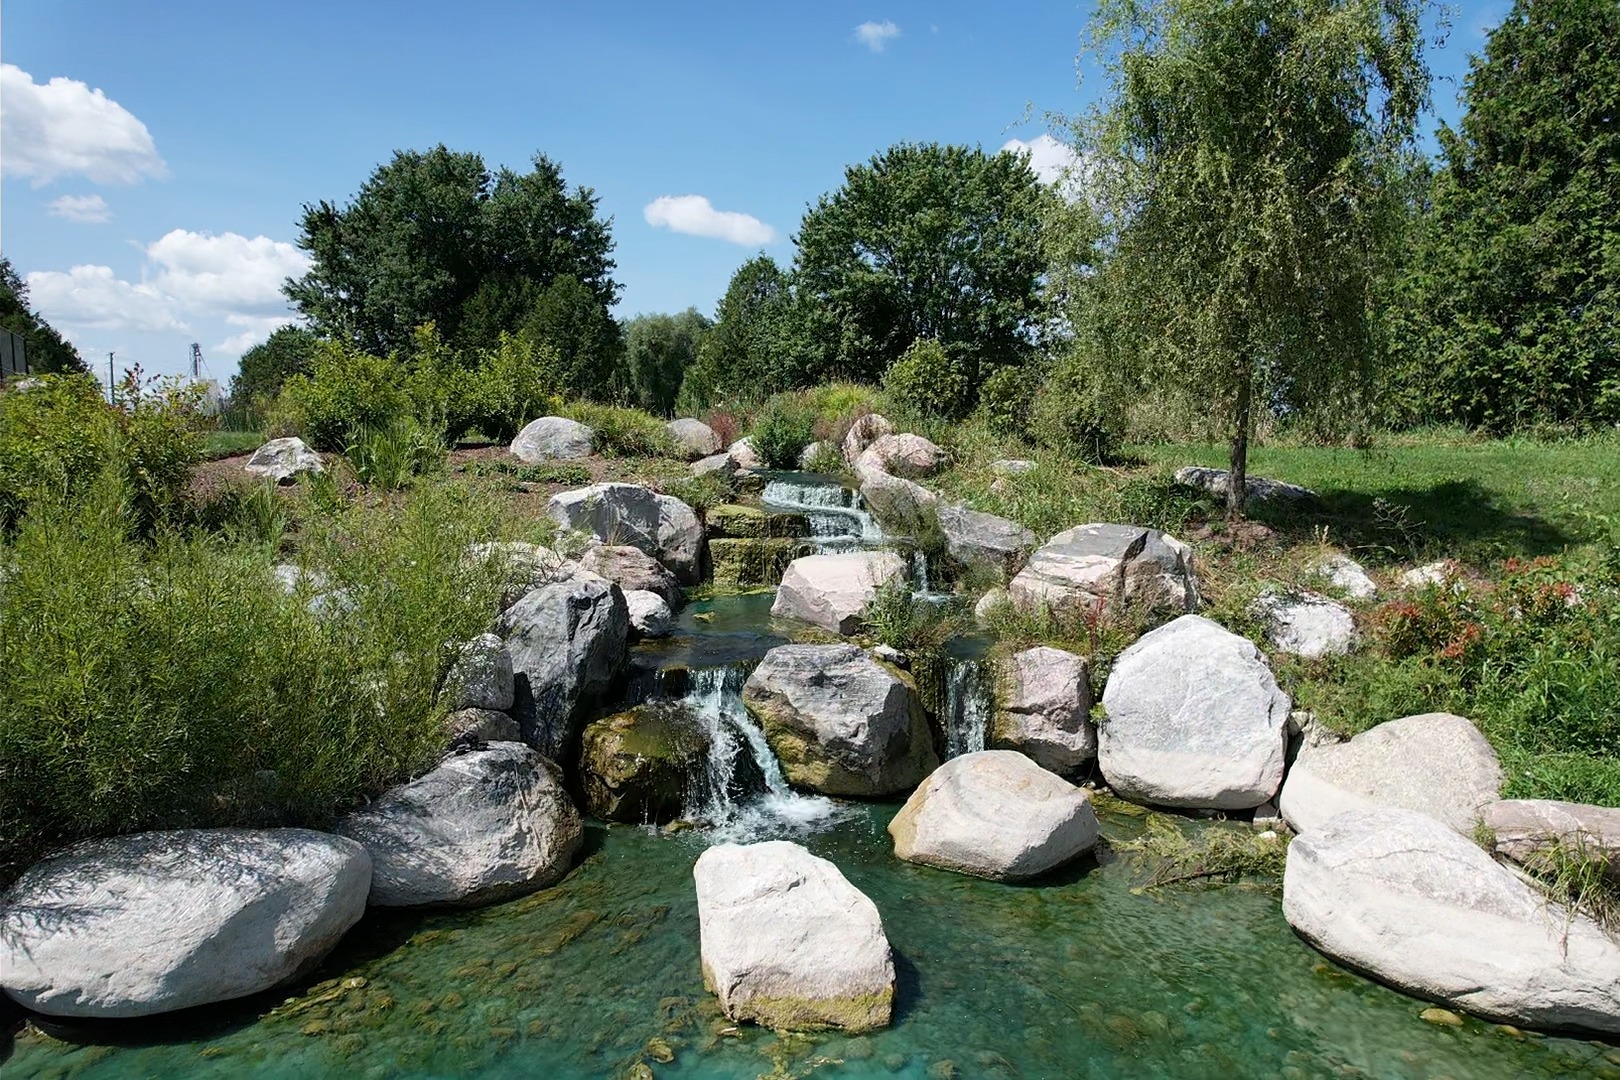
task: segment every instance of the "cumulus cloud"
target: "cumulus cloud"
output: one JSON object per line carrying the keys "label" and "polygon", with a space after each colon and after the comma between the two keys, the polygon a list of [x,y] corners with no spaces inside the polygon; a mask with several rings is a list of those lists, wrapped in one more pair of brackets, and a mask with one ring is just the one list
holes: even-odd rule
{"label": "cumulus cloud", "polygon": [[249,238],[230,232],[218,235],[174,229],[146,248],[146,254],[156,272],[152,283],[183,309],[241,313],[283,307],[285,302],[280,290],[285,278],[302,276],[311,264],[307,256],[293,244],[260,236]]}
{"label": "cumulus cloud", "polygon": [[699,195],[666,196],[659,196],[644,208],[644,219],[651,225],[690,235],[715,238],[746,246],[769,244],[776,236],[775,230],[752,215],[733,211],[717,211],[707,198]]}
{"label": "cumulus cloud", "polygon": [[891,20],[878,21],[866,21],[856,27],[854,33],[856,40],[875,53],[884,51],[890,41],[900,36],[901,32],[900,27]]}
{"label": "cumulus cloud", "polygon": [[93,194],[83,196],[63,195],[47,204],[48,213],[71,221],[83,223],[101,223],[110,219],[112,215],[107,203],[100,195]]}
{"label": "cumulus cloud", "polygon": [[66,271],[37,271],[27,274],[26,279],[32,301],[51,323],[81,329],[127,330],[156,333],[189,330],[177,314],[172,300],[149,283],[133,283],[118,278],[110,267],[98,265],[77,265]]}
{"label": "cumulus cloud", "polygon": [[1001,150],[1027,155],[1032,170],[1041,182],[1050,185],[1064,181],[1072,185],[1078,174],[1082,159],[1072,147],[1048,134],[1043,134],[1032,140],[1011,139],[1002,146]]}
{"label": "cumulus cloud", "polygon": [[168,172],[145,125],[122,106],[83,82],[59,77],[40,84],[14,64],[0,64],[0,151],[4,174],[29,179],[36,187],[64,176],[82,176],[99,183],[134,183],[145,177],[162,177]]}

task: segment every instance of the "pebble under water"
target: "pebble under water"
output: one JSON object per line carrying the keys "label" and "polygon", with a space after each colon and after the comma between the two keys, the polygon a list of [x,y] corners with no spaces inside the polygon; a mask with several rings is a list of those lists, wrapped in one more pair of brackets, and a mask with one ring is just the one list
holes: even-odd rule
{"label": "pebble under water", "polygon": [[[589,826],[586,857],[562,884],[525,899],[466,913],[370,914],[320,970],[294,989],[190,1014],[54,1034],[28,1028],[0,1063],[7,1080],[42,1077],[543,1077],[552,1080],[631,1077],[776,1078],[1360,1077],[1471,1078],[1620,1075],[1620,1047],[1581,1040],[1523,1035],[1470,1019],[1455,1027],[1420,1020],[1425,1005],[1333,966],[1291,935],[1274,889],[1241,886],[1141,894],[1132,860],[1103,853],[1036,885],[1002,885],[895,861],[885,829],[895,805],[861,805],[801,840],[834,863],[877,903],[896,956],[900,981],[893,1027],[867,1036],[779,1034],[726,1021],[700,983],[698,921],[690,868],[709,840],[698,832],[667,834],[632,826]],[[1134,833],[1134,818],[1104,815],[1104,836]]]}

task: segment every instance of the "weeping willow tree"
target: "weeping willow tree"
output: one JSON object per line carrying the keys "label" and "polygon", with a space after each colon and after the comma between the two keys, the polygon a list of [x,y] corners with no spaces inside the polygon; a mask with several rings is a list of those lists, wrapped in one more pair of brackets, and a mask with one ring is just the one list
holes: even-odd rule
{"label": "weeping willow tree", "polygon": [[1257,421],[1267,411],[1329,431],[1354,421],[1367,398],[1378,348],[1373,286],[1404,220],[1405,184],[1416,123],[1429,95],[1421,19],[1426,0],[1102,0],[1087,40],[1111,78],[1112,96],[1076,123],[1093,201],[1101,217],[1106,256],[1088,297],[1091,335],[1145,387],[1168,393],[1230,437],[1229,513],[1242,514],[1249,443]]}

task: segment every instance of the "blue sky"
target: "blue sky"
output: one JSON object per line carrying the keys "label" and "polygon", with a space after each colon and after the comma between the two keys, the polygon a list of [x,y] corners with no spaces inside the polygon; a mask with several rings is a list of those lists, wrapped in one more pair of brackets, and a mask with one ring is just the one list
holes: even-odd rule
{"label": "blue sky", "polygon": [[[488,164],[523,167],[538,149],[560,163],[569,182],[593,187],[614,224],[622,316],[694,306],[710,314],[734,268],[760,249],[790,262],[793,233],[806,205],[841,182],[843,168],[903,139],[999,146],[1043,134],[1026,109],[1078,112],[1103,88],[1098,77],[1077,82],[1075,60],[1089,3],[574,3],[321,2],[231,3],[7,0],[0,44],[5,80],[0,86],[0,246],[29,281],[35,304],[104,372],[107,350],[152,372],[182,372],[196,340],[215,378],[232,375],[240,352],[290,316],[275,288],[302,264],[293,244],[301,204],[323,198],[344,202],[394,149],[437,144],[480,152]],[[1437,113],[1450,119],[1467,58],[1508,5],[1499,1],[1458,6],[1448,44],[1432,54]]]}

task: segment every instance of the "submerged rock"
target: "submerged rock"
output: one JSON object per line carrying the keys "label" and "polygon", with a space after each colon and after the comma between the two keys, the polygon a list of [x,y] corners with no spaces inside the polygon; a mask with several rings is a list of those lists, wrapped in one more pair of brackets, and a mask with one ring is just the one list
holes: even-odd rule
{"label": "submerged rock", "polygon": [[629,628],[628,609],[620,587],[594,575],[582,573],[571,580],[533,590],[500,616],[496,629],[503,635],[516,677],[516,713],[526,742],[550,757],[559,753],[575,729],[576,720],[610,685],[624,657]]}
{"label": "submerged rock", "polygon": [[1276,649],[1289,654],[1312,659],[1349,652],[1358,640],[1353,614],[1343,605],[1326,597],[1311,593],[1286,594],[1267,592],[1256,600],[1253,611],[1266,623],[1267,637]]}
{"label": "submerged rock", "polygon": [[1084,657],[1045,646],[1026,649],[998,663],[996,705],[987,743],[992,747],[1019,751],[1041,767],[1059,774],[1069,774],[1097,756],[1097,731],[1090,718],[1092,703],[1089,663]]}
{"label": "submerged rock", "polygon": [[1611,1034],[1620,1033],[1620,946],[1587,917],[1568,914],[1445,824],[1421,812],[1386,807],[1354,810],[1338,814],[1296,838],[1288,848],[1282,911],[1292,927],[1316,948],[1340,962],[1406,992],[1501,1022]]}
{"label": "submerged rock", "polygon": [[695,778],[702,772],[711,743],[687,708],[677,703],[651,703],[589,724],[582,735],[581,770],[587,813],[610,821],[661,824],[680,816]]}
{"label": "submerged rock", "polygon": [[631,546],[659,560],[681,583],[696,583],[700,576],[704,534],[702,524],[690,506],[673,496],[658,494],[640,485],[621,483],[602,483],[553,495],[548,504],[548,514],[564,529],[589,533],[605,544]]}
{"label": "submerged rock", "polygon": [[861,619],[879,588],[893,578],[904,576],[907,568],[900,556],[889,551],[858,551],[844,553],[811,555],[792,560],[784,573],[771,612],[773,616],[799,619],[835,633],[846,635],[855,633],[861,627]]}
{"label": "submerged rock", "polygon": [[668,636],[673,630],[674,616],[667,602],[658,593],[642,590],[634,590],[624,593],[630,629],[633,635],[643,638],[658,638]]}
{"label": "submerged rock", "polygon": [[1341,743],[1303,749],[1291,768],[1278,802],[1282,815],[1295,830],[1303,834],[1343,811],[1369,807],[1393,807],[1419,811],[1438,819],[1463,835],[1471,835],[1482,807],[1497,799],[1504,777],[1496,752],[1473,724],[1463,717],[1442,713],[1430,713],[1389,721]]}
{"label": "submerged rock", "polygon": [[1480,813],[1496,852],[1520,864],[1533,867],[1548,860],[1555,854],[1606,861],[1610,878],[1620,879],[1620,808],[1547,800],[1514,800],[1495,801],[1484,806]]}
{"label": "submerged rock", "polygon": [[1008,750],[989,750],[957,756],[939,767],[920,785],[888,827],[898,859],[995,880],[1020,880],[1040,875],[1092,848],[1098,840],[1099,824],[1085,792],[1019,753]]}
{"label": "submerged rock", "polygon": [[20,1004],[50,1016],[106,1018],[147,1016],[243,997],[275,987],[313,968],[364,913],[373,865],[364,848],[350,840],[304,829],[184,829],[142,833],[82,843],[25,871],[0,902],[0,986]]}
{"label": "submerged rock", "polygon": [[1099,726],[1099,766],[1116,793],[1132,801],[1169,806],[1234,810],[1254,808],[1275,795],[1283,777],[1289,698],[1279,687],[1264,657],[1251,642],[1198,615],[1185,615],[1141,637],[1117,657],[1103,692],[1105,719]]}
{"label": "submerged rock", "polygon": [[452,711],[467,709],[509,711],[514,705],[514,674],[512,661],[501,638],[494,634],[483,634],[462,645],[446,679],[446,691]]}
{"label": "submerged rock", "polygon": [[[1251,503],[1278,502],[1297,502],[1316,499],[1316,493],[1304,487],[1261,477],[1247,476],[1245,480],[1246,498]],[[1192,466],[1177,469],[1173,477],[1178,485],[1207,491],[1224,499],[1231,489],[1231,472],[1226,469]]]}
{"label": "submerged rock", "polygon": [[773,841],[750,845],[721,844],[708,849],[698,858],[694,870],[700,928],[704,986],[715,993],[727,1017],[791,1031],[834,1028],[869,1031],[889,1024],[895,984],[894,963],[877,908],[830,863],[787,841]]}
{"label": "submerged rock", "polygon": [[771,649],[744,685],[743,702],[760,723],[789,783],[832,796],[877,797],[911,789],[938,765],[931,729],[915,692],[909,684],[855,645],[785,645]]}
{"label": "submerged rock", "polygon": [[1025,610],[1049,609],[1065,616],[1092,612],[1100,604],[1136,603],[1149,608],[1186,612],[1196,610],[1198,598],[1190,548],[1161,531],[1126,525],[1087,524],[1061,532],[1035,551],[1008,587],[1014,604]]}
{"label": "submerged rock", "polygon": [[579,561],[580,567],[617,584],[627,594],[634,591],[651,592],[662,598],[671,611],[678,609],[684,601],[684,592],[674,575],[652,556],[633,546],[604,544],[587,550]]}
{"label": "submerged rock", "polygon": [[475,905],[495,902],[551,885],[566,875],[583,839],[583,825],[553,765],[528,747],[512,742],[502,742],[448,757],[434,770],[381,796],[376,802],[339,820],[335,831],[362,844],[371,855],[373,866],[371,903],[378,906]]}
{"label": "submerged rock", "polygon": [[573,420],[561,417],[542,417],[527,424],[514,439],[509,448],[509,452],[527,464],[555,460],[571,460],[589,457],[594,451],[594,431],[589,427]]}
{"label": "submerged rock", "polygon": [[666,423],[666,429],[678,451],[690,462],[720,453],[723,442],[713,429],[702,421],[690,418],[680,418]]}
{"label": "submerged rock", "polygon": [[320,474],[324,472],[324,465],[320,455],[311,449],[300,438],[288,437],[269,441],[255,451],[244,466],[244,471],[251,475],[266,478],[278,484],[292,483],[300,473]]}

